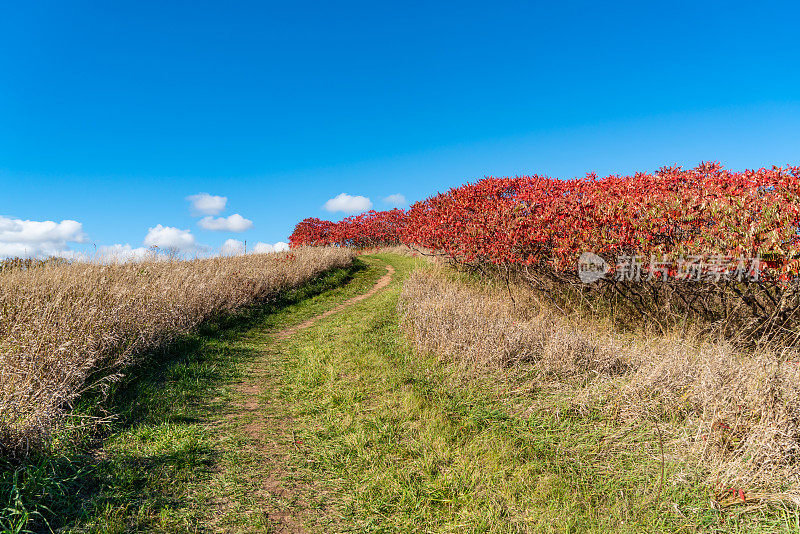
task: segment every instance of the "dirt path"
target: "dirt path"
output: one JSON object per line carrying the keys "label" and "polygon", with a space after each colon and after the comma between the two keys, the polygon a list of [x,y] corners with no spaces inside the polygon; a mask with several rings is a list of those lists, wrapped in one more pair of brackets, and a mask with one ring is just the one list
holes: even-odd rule
{"label": "dirt path", "polygon": [[373,295],[382,289],[388,286],[395,271],[393,266],[386,264],[387,273],[379,279],[373,287],[367,292],[352,298],[319,315],[292,327],[283,330],[270,335],[278,339],[285,339],[302,330],[309,328],[318,320],[340,312],[350,306]]}
{"label": "dirt path", "polygon": [[[292,431],[292,421],[276,409],[280,400],[277,396],[279,377],[274,375],[275,366],[271,359],[280,356],[269,350],[264,356],[250,365],[247,375],[250,379],[235,386],[240,396],[235,409],[228,417],[249,439],[248,448],[260,458],[258,472],[252,474],[259,479],[256,487],[252,488],[261,501],[261,512],[267,516],[271,529],[279,533],[297,533],[308,532],[303,523],[308,522],[320,524],[324,510],[309,511],[309,496],[319,490],[312,485],[286,481],[289,474],[284,467],[290,463],[292,452],[297,450],[300,443]],[[311,326],[317,321],[338,313],[386,288],[390,283],[395,270],[392,266],[387,264],[387,272],[367,292],[351,298],[320,314],[299,324],[267,335],[274,339],[285,339]],[[222,506],[231,506],[230,501]]]}

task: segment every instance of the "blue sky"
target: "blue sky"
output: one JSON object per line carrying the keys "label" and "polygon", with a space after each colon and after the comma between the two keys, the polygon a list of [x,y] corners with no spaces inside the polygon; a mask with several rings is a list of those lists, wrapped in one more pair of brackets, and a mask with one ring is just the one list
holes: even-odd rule
{"label": "blue sky", "polygon": [[[800,45],[796,37],[797,4],[717,2],[546,2],[401,2],[32,2],[4,4],[0,18],[0,254],[84,250],[113,245],[145,246],[147,236],[207,251],[219,249],[227,240],[272,244],[286,240],[296,222],[307,216],[341,218],[345,213],[325,211],[326,202],[342,193],[369,198],[375,210],[392,207],[381,199],[401,193],[409,203],[486,175],[543,174],[568,178],[594,171],[602,174],[650,171],[667,164],[695,165],[702,160],[716,160],[733,169],[800,163]],[[227,198],[224,209],[202,214],[186,198],[200,192]],[[217,220],[237,214],[252,224]]]}

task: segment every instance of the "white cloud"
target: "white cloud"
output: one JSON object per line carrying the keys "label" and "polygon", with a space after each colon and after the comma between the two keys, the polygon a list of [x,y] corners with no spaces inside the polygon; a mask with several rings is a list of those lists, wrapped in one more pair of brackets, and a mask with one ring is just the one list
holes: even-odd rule
{"label": "white cloud", "polygon": [[42,259],[54,256],[61,257],[68,257],[74,253],[67,246],[54,246],[48,243],[39,244],[23,243],[10,243],[0,242],[0,258],[37,258]]}
{"label": "white cloud", "polygon": [[397,194],[392,194],[382,199],[384,202],[395,207],[402,207],[406,205],[406,199],[404,195],[399,193],[395,193]]}
{"label": "white cloud", "polygon": [[278,242],[273,245],[268,243],[258,242],[253,249],[253,253],[257,254],[279,252],[286,251],[290,249],[288,243],[282,242]]}
{"label": "white cloud", "polygon": [[116,244],[108,246],[102,246],[98,248],[97,254],[100,261],[119,262],[138,261],[146,259],[154,259],[157,257],[153,250],[143,247],[133,247],[129,244]]}
{"label": "white cloud", "polygon": [[356,213],[366,211],[372,208],[372,203],[369,198],[362,196],[352,196],[345,193],[342,193],[335,197],[326,201],[324,207],[327,211],[332,212]]}
{"label": "white cloud", "polygon": [[11,243],[83,242],[87,239],[82,231],[82,224],[72,220],[65,220],[58,223],[51,221],[36,221],[13,219],[0,216],[0,242]]}
{"label": "white cloud", "polygon": [[216,215],[220,213],[225,209],[228,197],[211,195],[207,193],[198,193],[200,194],[191,195],[185,198],[192,204],[193,209],[196,213],[208,215]]}
{"label": "white cloud", "polygon": [[198,223],[200,227],[207,230],[216,231],[243,232],[253,227],[253,222],[245,218],[238,214],[234,214],[227,217],[223,217],[215,218],[208,216],[201,219]]}
{"label": "white cloud", "polygon": [[226,256],[235,255],[241,255],[246,252],[249,254],[259,254],[279,252],[289,250],[289,244],[281,241],[274,244],[259,242],[252,246],[245,249],[245,243],[241,241],[233,239],[229,239],[225,241],[220,250],[220,255]]}
{"label": "white cloud", "polygon": [[86,236],[83,232],[81,223],[73,220],[64,220],[59,223],[52,221],[37,221],[14,219],[0,216],[0,257],[27,257],[71,256],[75,253],[68,248],[68,243],[86,243]]}
{"label": "white cloud", "polygon": [[220,249],[220,255],[240,255],[244,253],[245,249],[244,242],[233,239],[227,239]]}
{"label": "white cloud", "polygon": [[173,227],[166,227],[159,224],[157,226],[149,229],[144,241],[145,246],[150,247],[157,247],[160,249],[174,249],[180,251],[184,251],[194,248],[195,244],[195,239],[189,230],[183,230]]}

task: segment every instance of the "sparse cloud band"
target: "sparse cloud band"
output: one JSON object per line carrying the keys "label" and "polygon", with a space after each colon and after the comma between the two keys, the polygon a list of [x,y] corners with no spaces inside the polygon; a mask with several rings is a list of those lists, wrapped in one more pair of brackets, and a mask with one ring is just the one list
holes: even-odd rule
{"label": "sparse cloud band", "polygon": [[274,244],[270,244],[261,242],[257,242],[252,248],[247,249],[244,242],[233,239],[227,239],[220,249],[220,255],[240,255],[245,253],[258,254],[278,252],[289,250],[289,245],[284,242],[278,242]]}

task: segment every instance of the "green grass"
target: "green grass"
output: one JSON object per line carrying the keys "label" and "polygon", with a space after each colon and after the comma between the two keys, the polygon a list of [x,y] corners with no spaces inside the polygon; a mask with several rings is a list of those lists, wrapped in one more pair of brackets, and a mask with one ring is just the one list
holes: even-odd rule
{"label": "green grass", "polygon": [[633,430],[620,445],[607,440],[619,429],[598,415],[577,415],[553,405],[551,412],[540,410],[527,417],[515,416],[507,399],[498,399],[491,375],[465,382],[454,367],[408,349],[399,337],[396,306],[401,280],[413,267],[412,259],[383,256],[399,270],[391,289],[284,342],[283,405],[289,408],[305,447],[294,455],[293,464],[302,466],[306,480],[325,481],[335,496],[329,498],[340,516],[341,528],[367,532],[669,532],[689,531],[752,532],[796,531],[798,514],[774,509],[738,517],[714,511],[698,473],[684,472],[685,468],[664,458],[664,481],[657,426],[647,425]]}
{"label": "green grass", "polygon": [[[132,379],[118,385],[105,406],[120,416],[99,434],[76,431],[62,439],[49,454],[0,473],[0,506],[7,501],[5,532],[12,531],[12,522],[45,530],[43,519],[64,532],[208,532],[270,532],[287,523],[323,532],[799,532],[798,512],[773,508],[738,515],[712,509],[701,475],[663,457],[656,425],[643,425],[614,440],[621,429],[598,413],[575,414],[556,399],[538,398],[541,408],[522,416],[518,406],[533,403],[532,394],[498,395],[499,372],[466,379],[455,366],[409,349],[398,332],[397,300],[403,278],[413,269],[425,267],[412,258],[381,254],[363,257],[354,269],[335,271],[275,302],[212,323],[131,371]],[[370,288],[384,272],[384,261],[398,270],[389,288],[283,341],[270,338],[269,333],[298,323]],[[96,399],[86,397],[78,413],[99,416]],[[236,384],[261,385],[256,395],[243,392]]]}
{"label": "green grass", "polygon": [[47,532],[58,529],[67,532],[120,532],[143,531],[194,532],[204,523],[213,504],[207,486],[226,451],[220,448],[221,431],[212,424],[223,416],[231,390],[230,384],[241,379],[244,366],[259,355],[259,348],[243,340],[251,330],[274,329],[310,318],[345,298],[366,291],[380,275],[380,269],[370,269],[365,262],[357,261],[352,268],[334,270],[270,303],[209,322],[192,335],[181,338],[161,352],[147,355],[105,399],[89,394],[77,403],[73,423],[114,413],[115,419],[98,427],[76,428],[56,436],[50,449],[33,455],[24,463],[5,462],[0,465],[0,532]]}

